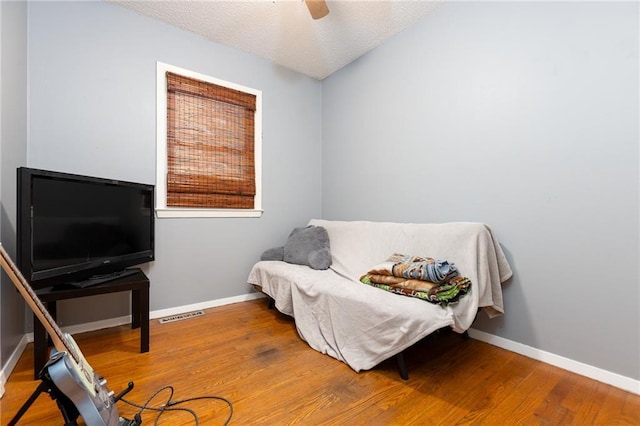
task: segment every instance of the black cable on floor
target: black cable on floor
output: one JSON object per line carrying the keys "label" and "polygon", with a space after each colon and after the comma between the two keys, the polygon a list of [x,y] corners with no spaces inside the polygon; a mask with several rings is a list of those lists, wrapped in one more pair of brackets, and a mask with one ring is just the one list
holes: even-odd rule
{"label": "black cable on floor", "polygon": [[[225,426],[229,424],[233,414],[233,406],[230,400],[220,396],[206,395],[198,396],[180,400],[173,400],[174,388],[168,385],[159,389],[150,396],[144,404],[138,404],[121,397],[120,400],[130,405],[140,409],[136,415],[136,417],[141,417],[142,413],[146,410],[158,412],[153,425],[157,425],[160,418],[164,413],[174,411],[182,411],[190,413],[193,417],[196,426],[199,425],[197,413],[192,409],[184,407],[174,407],[177,405],[192,401],[204,399],[211,399],[223,401],[229,406],[229,414],[223,425]],[[169,395],[165,403],[158,407],[153,407],[149,404],[163,391],[168,391]]]}

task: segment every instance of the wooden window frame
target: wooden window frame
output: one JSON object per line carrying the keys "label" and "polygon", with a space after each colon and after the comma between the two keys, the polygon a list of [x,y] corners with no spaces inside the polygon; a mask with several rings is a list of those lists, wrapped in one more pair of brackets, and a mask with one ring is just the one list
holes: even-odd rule
{"label": "wooden window frame", "polygon": [[[260,217],[263,211],[261,206],[262,190],[261,174],[262,164],[262,92],[258,90],[225,81],[202,74],[157,61],[157,111],[156,152],[157,156],[156,175],[156,213],[159,218],[186,217]],[[256,96],[256,107],[254,121],[254,155],[255,177],[255,190],[254,205],[252,209],[208,208],[204,207],[193,208],[167,206],[167,76],[167,72],[240,91]]]}

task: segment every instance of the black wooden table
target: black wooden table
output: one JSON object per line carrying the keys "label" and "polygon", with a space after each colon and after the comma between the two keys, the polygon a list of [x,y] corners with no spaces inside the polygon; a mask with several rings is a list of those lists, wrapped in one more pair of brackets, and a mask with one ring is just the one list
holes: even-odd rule
{"label": "black wooden table", "polygon": [[[124,291],[131,291],[131,311],[132,319],[131,328],[140,328],[140,353],[149,352],[149,294],[150,282],[142,271],[138,270],[135,274],[85,288],[56,288],[52,287],[36,290],[36,294],[53,319],[56,320],[57,310],[56,301]],[[49,357],[48,349],[49,345],[47,332],[34,313],[34,379],[38,379],[39,373],[44,366]]]}

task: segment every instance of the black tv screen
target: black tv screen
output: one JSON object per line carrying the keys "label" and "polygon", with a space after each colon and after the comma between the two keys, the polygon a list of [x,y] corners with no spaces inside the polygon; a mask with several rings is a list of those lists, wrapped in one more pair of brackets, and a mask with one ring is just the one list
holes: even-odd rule
{"label": "black tv screen", "polygon": [[153,185],[129,182],[21,167],[18,171],[17,238],[18,267],[34,289],[55,285],[86,283],[112,275],[115,279],[128,267],[154,260],[154,215],[153,211],[154,189]]}

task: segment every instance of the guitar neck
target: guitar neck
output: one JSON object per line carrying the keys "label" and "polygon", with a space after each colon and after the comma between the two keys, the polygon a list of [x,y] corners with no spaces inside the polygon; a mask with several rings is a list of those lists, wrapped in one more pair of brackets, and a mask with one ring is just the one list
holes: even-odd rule
{"label": "guitar neck", "polygon": [[74,358],[77,363],[81,360],[75,349],[71,346],[58,326],[42,303],[38,298],[34,291],[5,250],[0,242],[0,264],[23,297],[45,328],[50,336],[54,346],[59,351],[66,351]]}

